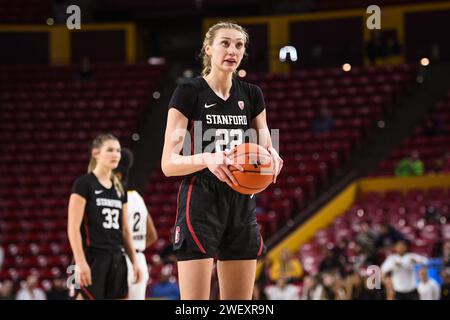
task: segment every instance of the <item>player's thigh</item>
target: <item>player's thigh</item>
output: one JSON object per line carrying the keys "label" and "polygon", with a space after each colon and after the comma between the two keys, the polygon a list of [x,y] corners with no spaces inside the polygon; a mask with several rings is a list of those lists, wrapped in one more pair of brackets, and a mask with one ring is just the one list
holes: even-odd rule
{"label": "player's thigh", "polygon": [[221,300],[251,300],[252,296],[256,273],[256,259],[252,260],[227,260],[223,261],[221,260],[217,261],[217,272],[219,280],[220,296]]}
{"label": "player's thigh", "polygon": [[206,300],[210,298],[211,274],[212,274],[213,258],[207,258],[203,259],[178,261],[178,274],[181,300]]}

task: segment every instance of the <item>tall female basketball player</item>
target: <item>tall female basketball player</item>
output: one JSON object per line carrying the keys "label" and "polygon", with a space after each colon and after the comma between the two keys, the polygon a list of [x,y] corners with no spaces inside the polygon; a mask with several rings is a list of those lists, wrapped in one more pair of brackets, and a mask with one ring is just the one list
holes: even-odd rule
{"label": "tall female basketball player", "polygon": [[[233,146],[245,143],[245,133],[251,128],[262,131],[258,143],[268,149],[272,156],[274,165],[274,182],[281,169],[283,162],[272,144],[267,125],[264,99],[260,88],[233,77],[245,53],[245,47],[248,42],[248,34],[242,27],[234,23],[224,22],[211,26],[205,37],[202,50],[203,62],[203,75],[177,87],[170,100],[162,162],[162,169],[166,176],[185,176],[180,186],[178,197],[178,206],[173,243],[178,260],[178,270],[181,299],[209,299],[212,267],[214,258],[217,258],[217,269],[221,299],[251,299],[256,271],[256,260],[265,250],[256,220],[254,196],[239,194],[230,187],[236,181],[227,166],[233,163],[228,157]],[[186,136],[177,137],[176,133],[183,129],[198,131],[200,127],[201,131],[198,136],[190,137],[192,146],[201,146],[203,150],[196,150],[193,155],[179,155]],[[238,169],[243,170],[241,166],[235,165]]]}

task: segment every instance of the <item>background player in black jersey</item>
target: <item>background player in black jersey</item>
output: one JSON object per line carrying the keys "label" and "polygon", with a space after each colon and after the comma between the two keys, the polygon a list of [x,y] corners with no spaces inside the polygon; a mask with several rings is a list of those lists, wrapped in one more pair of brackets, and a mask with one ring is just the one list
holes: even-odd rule
{"label": "background player in black jersey", "polygon": [[[254,85],[232,78],[245,53],[245,46],[248,41],[248,34],[241,26],[228,22],[222,22],[211,27],[205,36],[202,52],[203,58],[203,75],[177,87],[170,101],[161,166],[165,176],[185,176],[180,186],[176,222],[173,241],[178,260],[178,270],[181,299],[209,299],[213,259],[217,258],[217,269],[221,299],[251,299],[256,271],[256,260],[264,251],[264,246],[256,220],[254,196],[239,194],[229,187],[236,182],[227,166],[233,162],[227,157],[233,147],[246,142],[244,133],[252,128],[260,131],[258,143],[267,148],[273,157],[274,167],[274,183],[281,169],[283,161],[273,147],[266,121],[265,105],[261,89]],[[186,137],[177,133],[187,129],[194,133],[201,126],[201,136],[189,134],[190,144],[196,146],[192,155],[179,155]],[[242,170],[242,166],[236,165],[238,169]],[[202,149],[198,150],[200,144]]]}
{"label": "background player in black jersey", "polygon": [[131,238],[127,221],[127,194],[120,182],[113,174],[113,170],[118,166],[121,155],[120,143],[112,134],[102,134],[95,138],[92,144],[92,154],[88,169],[88,173],[80,177],[75,181],[69,202],[68,215],[68,235],[77,268],[76,281],[80,286],[76,299],[124,299],[128,296],[127,273],[127,267],[124,253],[124,249],[132,262],[136,281],[140,279],[140,271],[137,264],[136,253]]}

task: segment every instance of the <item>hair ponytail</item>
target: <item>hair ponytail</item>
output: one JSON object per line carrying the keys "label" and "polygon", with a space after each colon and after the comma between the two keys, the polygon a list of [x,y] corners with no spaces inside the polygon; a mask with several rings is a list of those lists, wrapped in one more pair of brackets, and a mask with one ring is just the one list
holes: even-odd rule
{"label": "hair ponytail", "polygon": [[119,197],[120,198],[125,195],[125,192],[122,183],[120,181],[112,171],[111,176],[111,178],[112,180]]}

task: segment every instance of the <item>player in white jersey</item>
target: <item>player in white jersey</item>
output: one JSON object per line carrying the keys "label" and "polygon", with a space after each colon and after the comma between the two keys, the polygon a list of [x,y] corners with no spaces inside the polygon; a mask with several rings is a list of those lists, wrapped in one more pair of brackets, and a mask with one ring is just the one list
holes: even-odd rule
{"label": "player in white jersey", "polygon": [[[137,283],[133,283],[132,263],[127,258],[128,272],[128,279],[129,291],[128,298],[131,300],[145,300],[146,289],[149,277],[147,262],[144,253],[145,249],[157,240],[157,233],[152,219],[148,211],[144,201],[140,194],[134,190],[127,191],[128,199],[128,222],[134,246],[136,250],[137,263],[142,275],[141,280]],[[116,176],[120,179],[123,185],[127,185],[128,176],[128,172],[133,163],[133,154],[129,149],[123,148],[121,152],[121,160],[115,172]]]}

